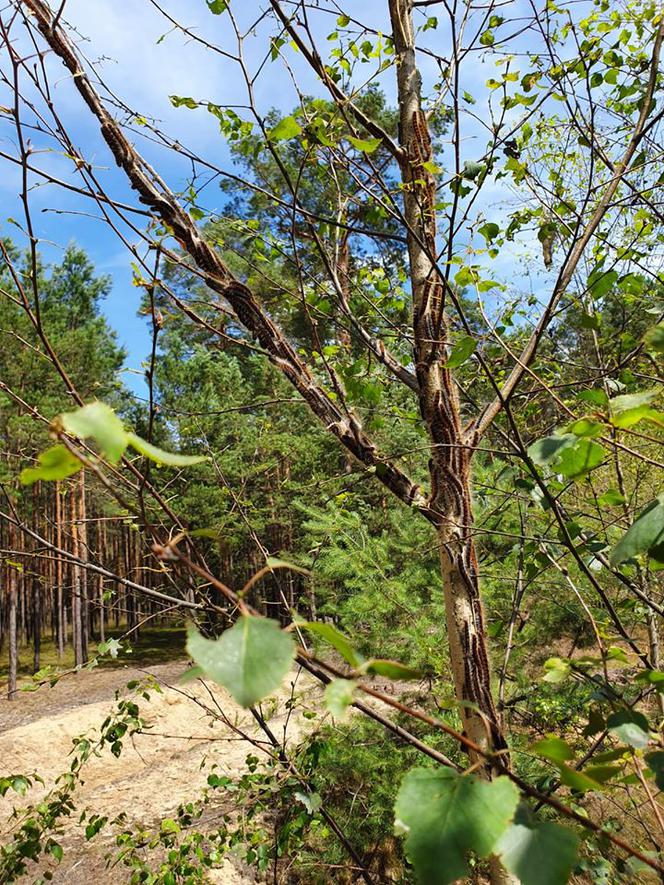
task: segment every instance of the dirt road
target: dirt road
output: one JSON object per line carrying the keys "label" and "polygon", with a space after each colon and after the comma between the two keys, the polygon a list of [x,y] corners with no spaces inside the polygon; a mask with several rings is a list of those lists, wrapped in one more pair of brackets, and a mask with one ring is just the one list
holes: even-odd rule
{"label": "dirt road", "polygon": [[[234,722],[241,723],[247,734],[262,737],[249,713],[239,708],[225,691],[211,684],[179,684],[179,678],[187,664],[183,660],[139,670],[131,667],[83,672],[66,678],[53,688],[45,687],[34,693],[20,693],[15,702],[0,701],[0,774],[39,773],[50,788],[54,778],[67,769],[73,739],[83,734],[97,735],[99,727],[116,703],[115,692],[126,693],[127,682],[151,675],[160,685],[163,693],[151,692],[150,702],[139,699],[141,716],[150,727],[126,741],[119,760],[107,750],[87,763],[82,783],[77,790],[77,813],[85,807],[110,818],[124,811],[131,822],[153,827],[161,818],[173,815],[181,801],[197,799],[213,764],[217,774],[236,775],[245,770],[245,757],[255,751],[250,742],[238,738],[231,728],[217,721],[212,728],[210,717],[196,702],[196,698],[210,706],[216,704]],[[39,866],[53,871],[53,882],[71,885],[104,885],[129,881],[129,871],[120,865],[107,870],[105,855],[113,846],[112,833],[104,831],[90,843],[86,843],[76,814],[66,821],[61,841],[65,850],[62,862]],[[290,696],[289,685],[268,705],[272,730],[281,740],[285,728],[288,741],[297,740],[307,722],[298,712],[288,717],[284,703]],[[11,790],[0,802],[0,829],[3,844],[11,840],[11,823],[8,819],[12,805],[34,802],[44,790],[37,786],[19,803]],[[256,882],[253,872],[236,861],[226,861],[224,867],[211,875],[211,881],[239,885]],[[308,694],[306,683],[294,677],[296,696]],[[22,882],[38,879],[37,867]]]}

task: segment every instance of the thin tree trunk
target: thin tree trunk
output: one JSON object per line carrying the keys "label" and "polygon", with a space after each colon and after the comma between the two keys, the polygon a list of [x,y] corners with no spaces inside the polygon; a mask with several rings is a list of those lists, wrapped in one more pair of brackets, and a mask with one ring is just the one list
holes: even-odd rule
{"label": "thin tree trunk", "polygon": [[[652,666],[657,671],[660,667],[660,645],[658,616],[652,609],[648,608],[646,614],[648,626],[649,644],[649,656]],[[657,706],[660,714],[664,714],[664,695],[660,692],[655,692]]]}
{"label": "thin tree trunk", "polygon": [[416,62],[411,2],[407,0],[388,0],[396,52],[405,213],[412,288],[416,370],[419,386],[420,407],[432,444],[430,464],[431,494],[430,505],[439,516],[438,539],[445,600],[451,665],[458,700],[472,704],[462,706],[461,714],[466,734],[486,750],[503,750],[506,746],[492,694],[489,668],[487,634],[480,595],[478,568],[472,533],[473,521],[469,448],[464,437],[457,388],[446,364],[449,327],[445,309],[446,284],[434,264],[436,253],[435,180],[431,172],[433,157],[427,122],[421,107],[420,76]]}
{"label": "thin tree trunk", "polygon": [[40,668],[41,635],[42,625],[42,589],[41,576],[35,574],[32,578],[33,598],[32,600],[33,604],[32,616],[33,626],[33,673],[36,673]]}
{"label": "thin tree trunk", "polygon": [[[84,562],[88,562],[88,545],[85,473],[82,469],[79,473],[78,494],[78,512],[79,516],[77,533],[79,558]],[[81,624],[81,654],[83,663],[88,661],[89,614],[88,585],[87,569],[82,566],[79,570],[79,577]]]}
{"label": "thin tree trunk", "polygon": [[[57,645],[58,658],[63,656],[66,642],[66,621],[64,609],[63,588],[63,562],[58,554],[55,561],[56,603]],[[60,483],[58,480],[55,485],[55,542],[58,549],[62,549],[62,500]]]}
{"label": "thin tree trunk", "polygon": [[[72,587],[71,592],[72,604],[71,608],[72,614],[72,625],[75,665],[80,667],[84,662],[82,639],[81,594],[80,567],[73,561],[71,565]],[[80,558],[80,552],[76,485],[72,484],[69,491],[70,499],[69,503],[70,527],[72,542],[72,551],[75,557]]]}
{"label": "thin tree trunk", "polygon": [[[133,532],[133,540],[135,580],[140,582],[142,571],[142,539],[140,531]],[[140,635],[140,623],[142,619],[141,602],[141,598],[139,594],[133,594],[134,604],[133,603],[134,622],[134,634],[136,641]]]}
{"label": "thin tree trunk", "polygon": [[[17,616],[18,572],[14,565],[7,564],[6,567],[8,620],[7,630],[8,640],[9,671],[8,676],[8,700],[14,700],[16,695],[17,687],[18,657]],[[16,535],[14,526],[10,523],[8,540],[10,550],[16,550]]]}
{"label": "thin tree trunk", "polygon": [[[99,642],[105,642],[105,618],[104,595],[104,580],[101,574],[98,577],[98,595],[99,617]],[[104,562],[106,550],[106,525],[104,520],[99,521],[98,538],[98,556],[100,561]]]}
{"label": "thin tree trunk", "polygon": [[25,645],[28,641],[28,623],[26,599],[26,581],[24,580],[18,583],[17,598],[18,596],[18,614],[19,616],[17,634],[19,644]]}
{"label": "thin tree trunk", "polygon": [[[463,430],[457,386],[447,366],[449,331],[446,309],[447,282],[436,268],[436,182],[432,173],[433,155],[427,120],[421,105],[421,78],[417,66],[411,0],[388,0],[395,48],[402,156],[401,165],[413,305],[414,353],[421,411],[432,445],[429,466],[431,489],[429,504],[439,518],[438,539],[451,669],[465,733],[486,752],[508,749],[493,697],[488,652],[488,638],[480,592],[478,566],[472,533],[471,448]],[[495,857],[490,860],[492,884],[515,882]],[[493,775],[489,766],[479,765],[479,771],[489,778]],[[484,762],[472,755],[471,762]]]}
{"label": "thin tree trunk", "polygon": [[[33,659],[33,674],[40,670],[40,653],[42,622],[42,592],[43,582],[42,569],[39,559],[34,558],[31,565],[32,607]],[[41,484],[39,483],[33,486],[32,502],[33,508],[32,521],[35,531],[39,531],[39,521],[41,490]],[[37,543],[33,538],[31,545],[33,550],[37,550]]]}

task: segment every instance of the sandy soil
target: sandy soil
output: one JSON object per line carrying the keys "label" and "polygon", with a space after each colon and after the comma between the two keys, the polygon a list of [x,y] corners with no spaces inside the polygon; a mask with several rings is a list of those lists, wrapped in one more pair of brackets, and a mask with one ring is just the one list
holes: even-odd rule
{"label": "sandy soil", "polygon": [[[77,811],[86,807],[111,817],[124,811],[132,822],[151,827],[162,818],[171,816],[181,801],[195,799],[205,785],[211,766],[216,763],[216,774],[236,775],[245,769],[245,756],[256,751],[248,741],[239,739],[232,729],[218,721],[212,728],[210,718],[195,699],[214,706],[211,695],[230,720],[241,724],[248,735],[262,737],[249,713],[237,707],[228,694],[217,686],[177,682],[187,664],[183,660],[139,670],[130,667],[81,673],[62,680],[57,686],[19,695],[14,702],[0,701],[0,772],[29,774],[37,771],[51,787],[54,778],[67,769],[73,739],[82,734],[94,734],[115,704],[115,691],[126,693],[126,682],[152,675],[162,687],[163,694],[152,692],[150,701],[139,700],[141,716],[153,727],[127,741],[119,760],[107,750],[87,763],[82,783],[77,790]],[[107,870],[105,856],[113,844],[112,833],[104,831],[94,840],[86,844],[76,815],[66,821],[61,839],[65,852],[61,865],[49,864],[55,883],[103,885],[127,881],[130,873],[122,866]],[[288,689],[264,706],[270,710],[270,727],[281,741],[285,728],[288,741],[297,740],[307,722],[297,711],[289,717],[283,702],[291,695]],[[209,880],[234,885],[256,882],[254,874],[237,862],[228,861]],[[0,831],[3,844],[12,836],[8,818],[17,796],[11,791],[0,802]],[[306,696],[312,689],[301,677],[295,681],[296,696]],[[23,802],[33,802],[45,791],[38,786],[30,791]],[[38,874],[36,867],[22,882],[34,881]]]}

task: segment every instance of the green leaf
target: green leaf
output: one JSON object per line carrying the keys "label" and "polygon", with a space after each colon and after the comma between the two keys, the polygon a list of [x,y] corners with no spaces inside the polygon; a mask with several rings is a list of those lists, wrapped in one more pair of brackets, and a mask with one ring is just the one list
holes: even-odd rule
{"label": "green leaf", "polygon": [[664,562],[664,495],[660,495],[643,510],[615,547],[611,556],[612,565],[618,565],[640,554],[648,552],[655,559],[660,562]]}
{"label": "green leaf", "polygon": [[121,420],[109,406],[99,401],[95,401],[72,412],[62,414],[59,419],[62,426],[66,432],[80,439],[93,438],[103,455],[113,463],[117,463],[122,456],[128,444],[128,435]]}
{"label": "green leaf", "polygon": [[664,791],[664,751],[654,751],[645,755],[645,759],[646,763],[655,776],[655,781],[659,789]]}
{"label": "green leaf", "polygon": [[597,268],[589,275],[587,288],[593,299],[598,300],[611,291],[615,286],[618,280],[619,276],[618,272],[614,270],[604,271],[600,268]]}
{"label": "green leaf", "polygon": [[29,780],[23,775],[14,775],[10,777],[11,788],[19,795],[25,796],[27,793],[31,785]]}
{"label": "green leaf", "polygon": [[639,672],[635,678],[636,682],[653,685],[659,693],[664,693],[664,672],[657,670],[644,670]]}
{"label": "green leaf", "polygon": [[303,804],[310,815],[314,815],[319,810],[322,805],[322,799],[320,794],[314,792],[312,793],[306,793],[301,791],[297,791],[292,795]]}
{"label": "green leaf", "polygon": [[657,424],[664,425],[664,417],[656,410],[651,407],[651,403],[660,394],[656,389],[635,394],[623,395],[609,399],[610,420],[615,427],[623,429],[632,427],[642,420],[649,420]]}
{"label": "green leaf", "polygon": [[664,426],[664,415],[646,404],[632,409],[626,410],[611,418],[611,423],[616,427],[620,429],[626,429],[634,426],[643,420],[649,421],[660,426]]}
{"label": "green leaf", "polygon": [[48,846],[48,850],[53,857],[60,863],[62,860],[64,855],[64,851],[61,844],[53,841]]}
{"label": "green leaf", "polygon": [[607,649],[606,658],[607,661],[619,661],[627,665],[630,661],[628,654],[624,649],[618,646],[611,646]]}
{"label": "green leaf", "polygon": [[326,686],[324,694],[325,703],[328,710],[335,718],[342,719],[346,716],[349,706],[352,704],[357,683],[355,680],[340,679],[334,679]]}
{"label": "green leaf", "polygon": [[267,133],[267,136],[270,141],[280,141],[292,139],[299,135],[302,131],[301,127],[294,117],[288,116],[280,120],[278,124]]}
{"label": "green leaf", "polygon": [[153,461],[159,465],[180,466],[189,466],[207,460],[207,456],[185,455],[167,452],[157,447],[131,432],[127,434],[128,443],[138,452]]}
{"label": "green leaf", "polygon": [[611,423],[616,427],[631,427],[643,419],[649,417],[651,412],[650,404],[658,394],[658,390],[646,390],[641,393],[624,394],[623,396],[615,396],[609,400],[609,413],[611,417]]}
{"label": "green leaf", "polygon": [[558,657],[554,657],[547,660],[544,665],[545,672],[544,681],[555,684],[561,682],[571,674],[571,667],[569,662]]}
{"label": "green leaf", "polygon": [[482,235],[485,239],[488,246],[497,238],[500,233],[500,228],[498,224],[492,222],[488,222],[478,228],[478,233]]}
{"label": "green leaf", "polygon": [[463,178],[470,180],[474,180],[486,170],[486,164],[472,161],[465,161],[462,173]]}
{"label": "green leaf", "polygon": [[497,842],[507,829],[514,815],[519,799],[517,788],[505,777],[499,777],[492,781],[485,781],[470,775],[463,776],[450,769],[429,769],[417,768],[408,772],[402,781],[395,804],[395,833],[407,835],[405,846],[406,853],[415,870],[417,881],[426,885],[445,885],[461,878],[468,872],[466,853],[472,851],[481,857],[487,857],[495,851]]}
{"label": "green leaf", "polygon": [[182,673],[178,681],[183,684],[191,682],[205,677],[205,672],[202,667],[196,664],[192,664]]}
{"label": "green leaf", "polygon": [[598,497],[598,504],[605,506],[616,506],[624,503],[626,499],[618,490],[611,488]]}
{"label": "green leaf", "polygon": [[590,314],[586,312],[582,312],[581,314],[579,323],[581,328],[594,330],[598,331],[600,328],[600,321],[597,314]]}
{"label": "green leaf", "polygon": [[225,687],[240,705],[248,707],[258,702],[276,689],[291,667],[295,652],[295,645],[292,637],[281,629],[276,621],[261,617],[242,615],[234,626],[225,632],[216,640],[209,640],[201,636],[195,628],[189,627],[187,639],[187,652],[211,679]]}
{"label": "green leaf", "polygon": [[418,679],[422,677],[422,672],[395,661],[384,659],[371,659],[362,668],[363,672],[372,675],[379,675],[394,680],[407,680]]}
{"label": "green leaf", "polygon": [[566,429],[566,432],[573,434],[579,437],[596,437],[601,435],[604,430],[604,425],[586,416],[585,416],[571,423]]}
{"label": "green leaf", "polygon": [[577,856],[578,838],[571,830],[554,823],[547,822],[527,825],[516,821],[499,840],[497,851],[506,869],[516,877],[522,885],[562,885],[568,881]]}
{"label": "green leaf", "polygon": [[539,466],[544,466],[550,463],[560,455],[565,448],[576,444],[577,439],[574,434],[564,434],[566,435],[545,437],[531,444],[528,449],[528,455],[535,464]]}
{"label": "green leaf", "polygon": [[595,780],[582,772],[578,771],[563,764],[558,765],[561,783],[578,792],[600,791],[602,787],[601,783]]}
{"label": "green leaf", "polygon": [[228,0],[207,0],[208,7],[213,14],[219,15],[226,11],[228,7]]}
{"label": "green leaf", "polygon": [[346,637],[338,630],[333,625],[321,622],[302,622],[296,621],[297,626],[305,629],[318,635],[326,642],[334,647],[350,665],[357,668],[362,666],[366,661],[353,647]]}
{"label": "green leaf", "polygon": [[584,390],[577,394],[577,399],[581,400],[600,407],[606,406],[608,402],[608,397],[604,390],[600,389],[593,389],[591,390]]}
{"label": "green leaf", "polygon": [[31,485],[38,481],[50,481],[63,479],[79,471],[82,467],[82,463],[63,445],[56,445],[46,450],[38,456],[38,466],[25,468],[21,472],[19,476],[20,482],[25,485]]}
{"label": "green leaf", "polygon": [[110,654],[111,658],[116,659],[119,653],[122,649],[122,642],[116,638],[111,638],[101,643],[100,642],[97,648],[97,652],[102,655],[106,654]]}
{"label": "green leaf", "polygon": [[659,393],[656,389],[633,394],[622,395],[611,398],[608,402],[610,413],[612,417],[639,407],[643,405],[648,405],[656,398]]}
{"label": "green leaf", "polygon": [[467,361],[475,351],[477,347],[477,341],[472,337],[468,335],[463,335],[453,346],[451,350],[447,361],[445,365],[449,369],[457,368]]}
{"label": "green leaf", "polygon": [[177,108],[180,107],[185,107],[191,109],[197,109],[199,106],[199,102],[192,98],[174,95],[170,95],[169,99],[172,105]]}
{"label": "green leaf", "polygon": [[664,353],[664,323],[660,323],[647,331],[644,337],[644,341],[647,350],[653,353]]}
{"label": "green leaf", "polygon": [[582,478],[602,463],[605,453],[601,445],[587,438],[580,438],[573,447],[563,447],[556,462],[555,468],[566,477],[572,479]]}
{"label": "green leaf", "polygon": [[618,766],[604,765],[598,764],[584,768],[583,773],[590,778],[598,783],[603,784],[622,772],[622,767]]}
{"label": "green leaf", "polygon": [[609,716],[607,720],[607,729],[622,742],[637,749],[644,749],[650,742],[648,719],[642,714],[632,710],[622,710]]}
{"label": "green leaf", "polygon": [[190,537],[195,538],[219,539],[222,534],[222,530],[219,528],[200,528],[193,530],[188,530],[186,534]]}
{"label": "green leaf", "polygon": [[282,559],[272,556],[266,556],[266,565],[272,569],[279,569],[290,570],[307,576],[311,576],[311,571],[304,567]]}
{"label": "green leaf", "polygon": [[604,730],[605,726],[605,720],[600,711],[596,708],[592,708],[589,713],[588,722],[582,733],[585,737],[593,736]]}
{"label": "green leaf", "polygon": [[[597,754],[594,758],[598,764],[604,764],[618,760],[626,760],[629,751],[624,748],[619,748],[603,753]],[[596,733],[604,730],[606,723],[604,719],[602,719],[601,725]],[[596,768],[599,766],[591,766],[588,770],[592,768]]]}
{"label": "green leaf", "polygon": [[376,138],[362,139],[349,136],[348,141],[358,150],[368,154],[375,152],[382,143],[380,138]]}
{"label": "green leaf", "polygon": [[540,740],[531,746],[531,751],[540,756],[556,763],[568,761],[574,757],[574,752],[565,741],[558,737],[552,735]]}
{"label": "green leaf", "polygon": [[528,454],[535,464],[542,466],[552,464],[555,470],[572,479],[581,478],[601,463],[604,457],[604,450],[600,445],[583,436],[579,438],[574,432],[560,435],[546,437],[533,443],[528,449]]}

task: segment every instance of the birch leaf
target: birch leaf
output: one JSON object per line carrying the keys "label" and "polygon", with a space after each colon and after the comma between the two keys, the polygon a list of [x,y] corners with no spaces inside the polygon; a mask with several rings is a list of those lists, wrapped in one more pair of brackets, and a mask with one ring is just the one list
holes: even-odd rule
{"label": "birch leaf", "polygon": [[94,439],[102,454],[113,463],[117,463],[122,456],[128,444],[128,435],[121,420],[109,406],[99,401],[95,401],[84,406],[73,412],[61,414],[59,421],[66,432],[82,440],[90,438]]}
{"label": "birch leaf", "polygon": [[56,445],[38,455],[38,467],[28,467],[22,470],[19,477],[20,481],[23,485],[31,485],[38,481],[50,481],[63,479],[79,471],[82,467],[82,463],[73,455],[67,449],[64,445]]}
{"label": "birch leaf", "polygon": [[223,633],[219,639],[210,640],[203,637],[192,626],[188,631],[187,652],[209,677],[226,688],[240,705],[249,707],[266,697],[278,687],[290,668],[295,654],[295,645],[291,636],[282,630],[277,622],[266,618],[242,615],[233,627]]}
{"label": "birch leaf", "polygon": [[472,851],[484,859],[493,853],[500,838],[508,829],[517,807],[519,796],[517,788],[505,777],[499,777],[490,782],[471,776],[461,776],[451,769],[430,769],[416,768],[407,773],[401,784],[395,806],[395,832],[406,835],[406,853],[415,870],[417,881],[426,885],[446,885],[468,874],[467,853]]}
{"label": "birch leaf", "polygon": [[157,447],[133,433],[128,433],[128,443],[138,452],[153,461],[159,465],[180,466],[187,466],[196,464],[201,462],[207,460],[207,456],[189,455],[167,452]]}

